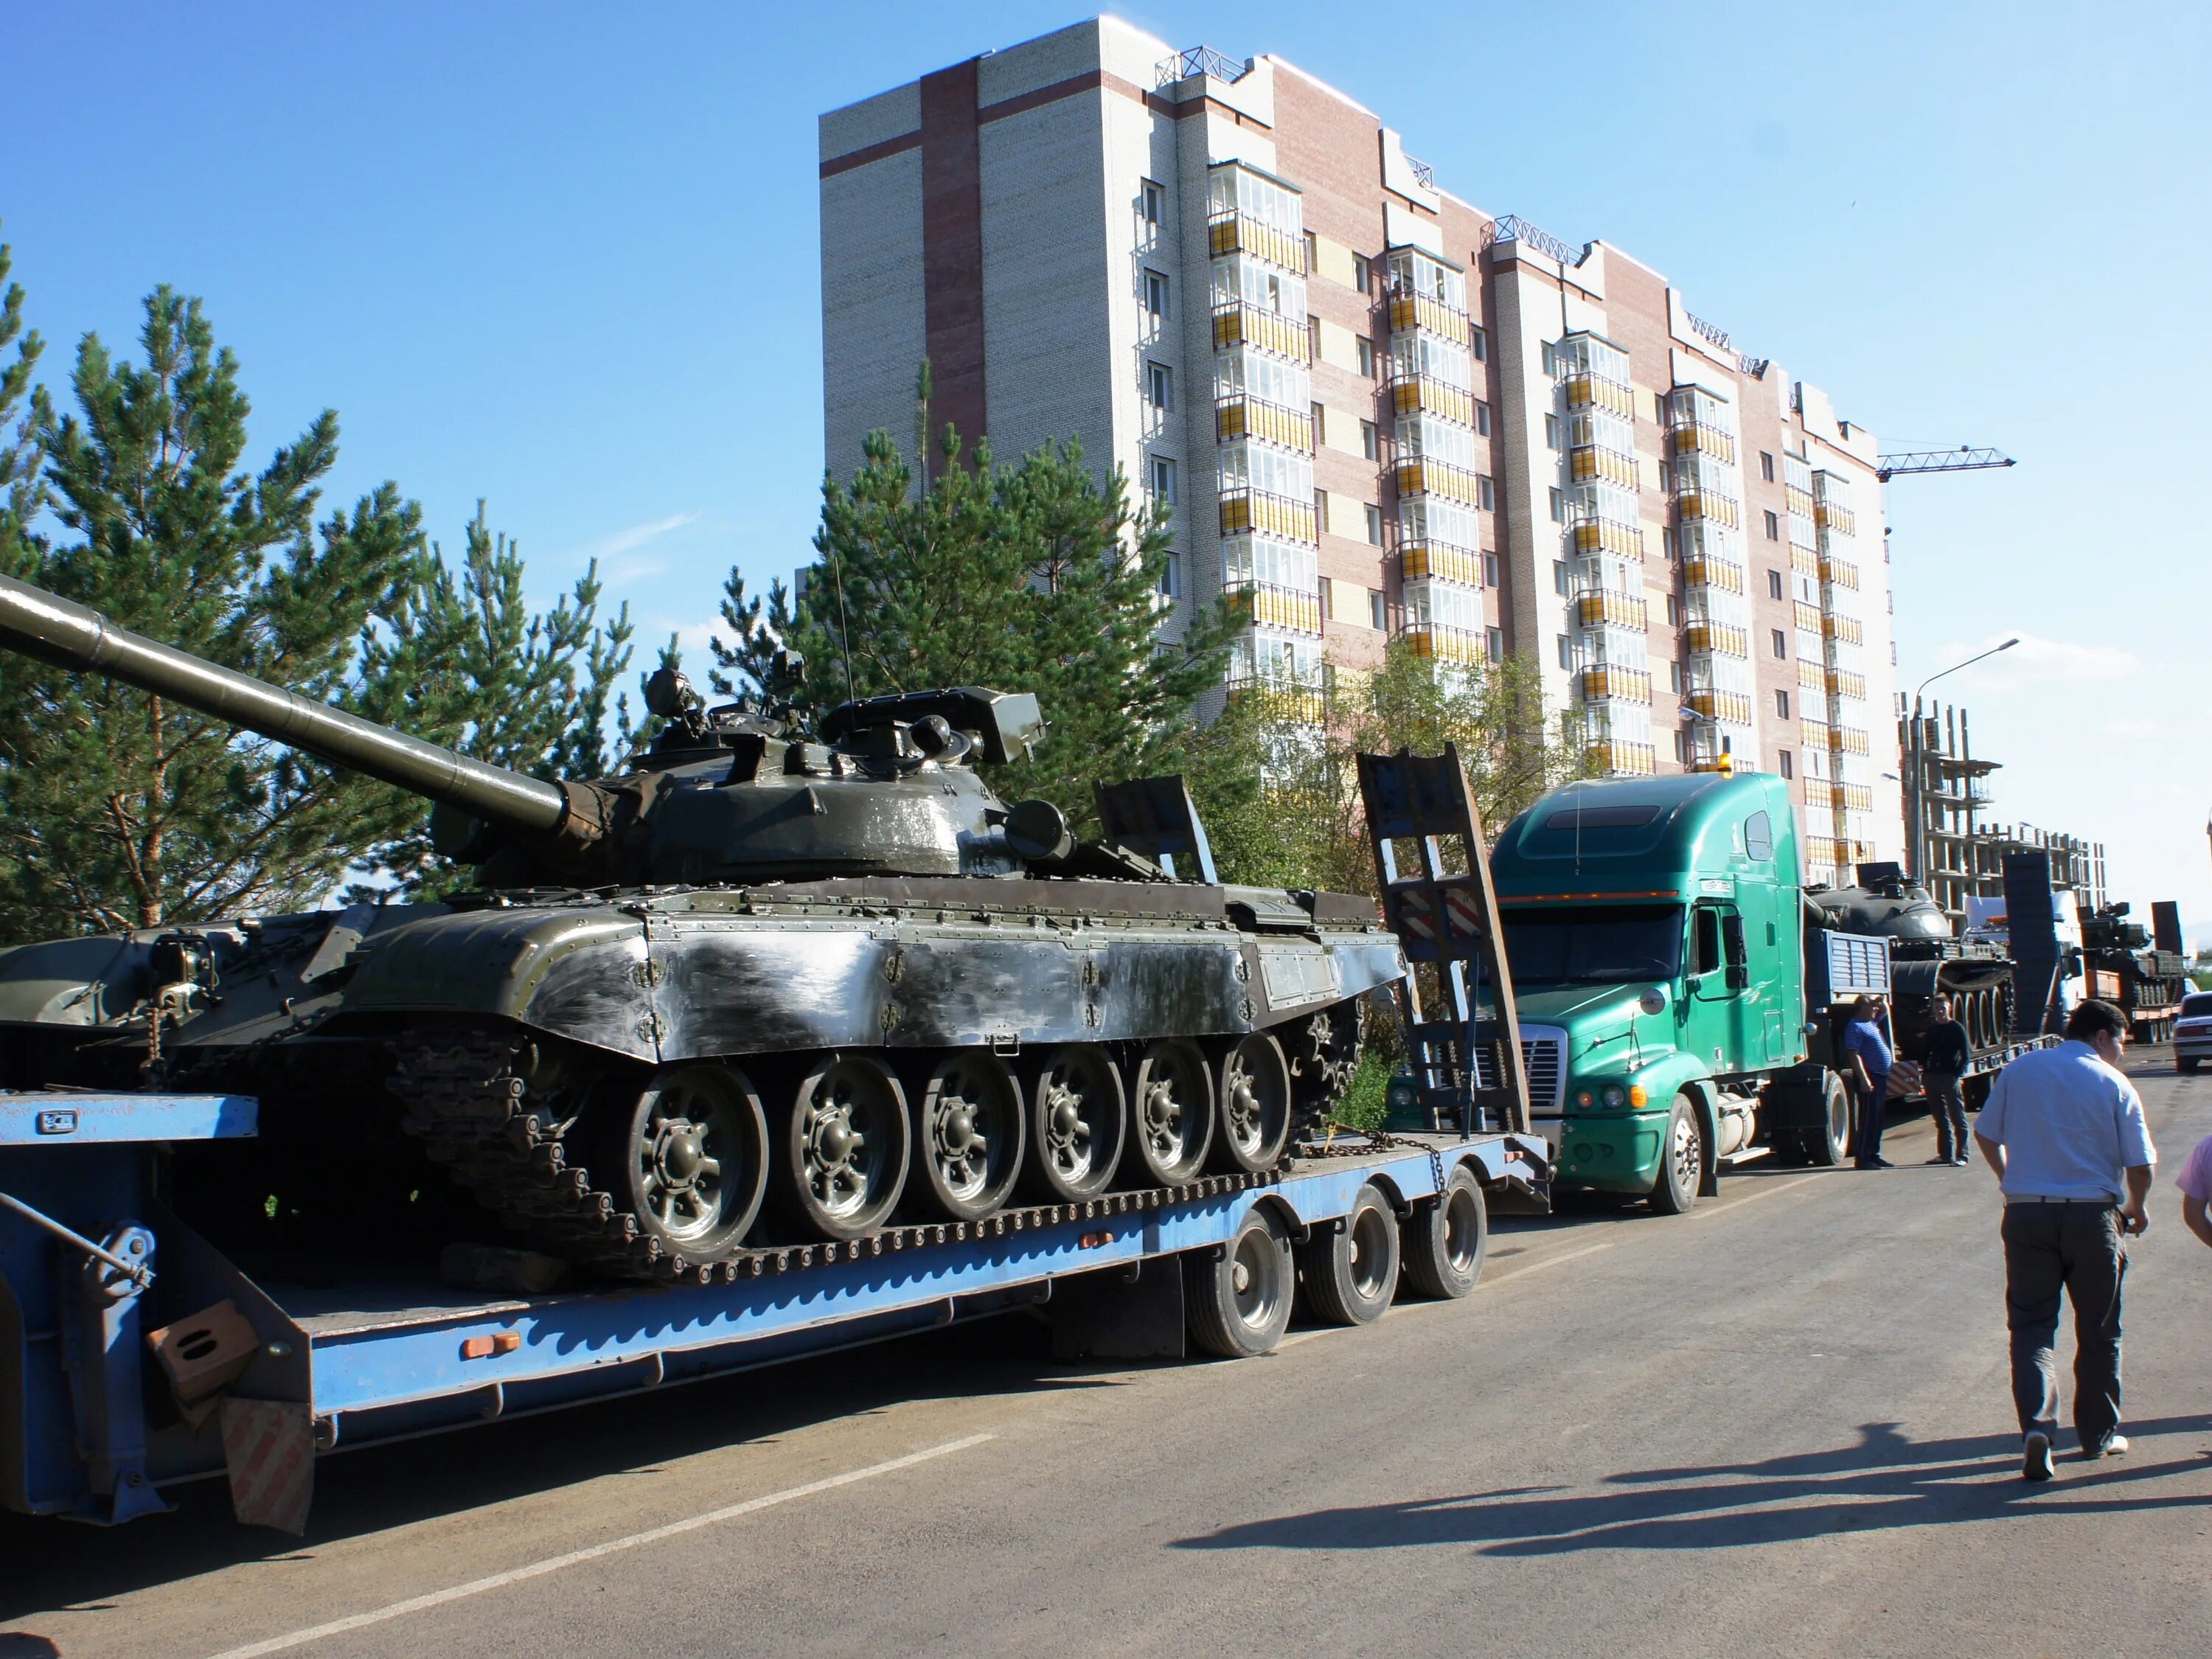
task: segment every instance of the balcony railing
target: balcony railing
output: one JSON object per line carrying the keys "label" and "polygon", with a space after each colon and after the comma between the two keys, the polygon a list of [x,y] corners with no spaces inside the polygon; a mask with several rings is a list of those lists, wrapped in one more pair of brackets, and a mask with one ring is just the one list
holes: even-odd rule
{"label": "balcony railing", "polygon": [[1464,664],[1481,663],[1487,660],[1487,642],[1482,632],[1427,622],[1409,623],[1401,635],[1412,655]]}
{"label": "balcony railing", "polygon": [[1238,212],[1232,211],[1215,216],[1209,220],[1209,251],[1216,258],[1234,253],[1250,254],[1302,276],[1305,273],[1305,247],[1301,236]]}
{"label": "balcony railing", "polygon": [[1861,586],[1858,568],[1850,562],[1826,557],[1820,562],[1820,578],[1823,583],[1857,591]]}
{"label": "balcony railing", "polygon": [[1389,302],[1389,325],[1394,332],[1419,329],[1438,335],[1463,348],[1471,344],[1472,320],[1465,314],[1428,295],[1394,291]]}
{"label": "balcony railing", "polygon": [[1676,498],[1680,516],[1686,521],[1701,520],[1718,524],[1733,530],[1738,526],[1741,514],[1739,503],[1732,498],[1709,491],[1692,490],[1681,494]]}
{"label": "balcony railing", "polygon": [[1251,60],[1235,60],[1211,46],[1201,45],[1176,53],[1161,61],[1156,67],[1157,85],[1164,88],[1179,80],[1202,76],[1233,83],[1252,70]]}
{"label": "balcony railing", "polygon": [[1569,450],[1570,476],[1576,482],[1600,479],[1632,490],[1639,487],[1635,458],[1597,445],[1576,446]]}
{"label": "balcony railing", "polygon": [[1652,682],[1649,672],[1608,665],[1583,668],[1579,674],[1579,692],[1585,702],[1610,699],[1649,705],[1652,698]]}
{"label": "balcony railing", "polygon": [[1793,601],[1794,624],[1797,629],[1810,633],[1821,632],[1822,615],[1818,606],[1802,600]]}
{"label": "balcony railing", "polygon": [[1805,804],[1808,810],[1823,811],[1832,810],[1832,786],[1825,779],[1807,777],[1803,784]]}
{"label": "balcony railing", "polygon": [[1752,722],[1752,701],[1747,695],[1738,692],[1711,689],[1694,689],[1686,694],[1686,705],[1703,719],[1748,726]]}
{"label": "balcony railing", "polygon": [[1825,750],[1830,747],[1830,728],[1826,722],[1802,718],[1799,721],[1801,744],[1805,747]]}
{"label": "balcony railing", "polygon": [[1486,247],[1502,242],[1524,242],[1565,266],[1578,266],[1587,249],[1580,252],[1558,237],[1517,216],[1506,215],[1492,222],[1483,231],[1481,240]]}
{"label": "balcony railing", "polygon": [[1271,533],[1310,544],[1318,545],[1315,504],[1247,488],[1224,489],[1219,497],[1219,533],[1224,537],[1256,532]]}
{"label": "balcony railing", "polygon": [[1724,465],[1733,465],[1735,458],[1735,441],[1732,434],[1711,426],[1686,420],[1674,424],[1668,435],[1669,452],[1676,456],[1700,453],[1711,456]]}
{"label": "balcony railing", "polygon": [[1863,642],[1863,631],[1858,621],[1850,617],[1831,614],[1823,617],[1821,630],[1825,637],[1844,644],[1857,646]]}
{"label": "balcony railing", "polygon": [[1847,672],[1829,672],[1825,678],[1825,689],[1829,696],[1863,701],[1867,690],[1866,680],[1863,674]]}
{"label": "balcony railing", "polygon": [[1815,501],[1815,524],[1832,532],[1848,537],[1856,536],[1856,516],[1848,507],[1838,501],[1823,500]]}
{"label": "balcony railing", "polygon": [[1244,674],[1233,677],[1226,682],[1227,695],[1233,702],[1253,698],[1288,718],[1307,726],[1320,726],[1327,723],[1328,709],[1326,694],[1311,684],[1288,678],[1266,675]]}
{"label": "balcony railing", "polygon": [[1648,775],[1656,772],[1656,755],[1651,744],[1615,740],[1601,740],[1586,744],[1585,756],[1593,768],[1601,773]]}
{"label": "balcony railing", "polygon": [[1395,409],[1400,414],[1424,411],[1437,414],[1471,429],[1474,423],[1473,393],[1435,377],[1418,374],[1396,376],[1389,383]]}
{"label": "balcony railing", "polygon": [[1708,652],[1739,659],[1748,659],[1748,637],[1746,629],[1732,624],[1706,621],[1693,621],[1685,630],[1685,641],[1689,650]]}
{"label": "balcony railing", "polygon": [[1309,592],[1273,584],[1233,580],[1225,586],[1224,599],[1230,615],[1248,623],[1317,636],[1322,633],[1321,600],[1317,592]]}
{"label": "balcony railing", "polygon": [[1434,494],[1466,506],[1480,507],[1482,504],[1479,475],[1469,470],[1425,456],[1402,457],[1397,465],[1398,489],[1401,497]]}
{"label": "balcony railing", "polygon": [[1841,726],[1833,726],[1829,728],[1830,738],[1829,747],[1834,751],[1857,756],[1867,756],[1871,753],[1869,733],[1862,729]]}
{"label": "balcony railing", "polygon": [[1790,514],[1809,520],[1813,519],[1814,512],[1814,501],[1810,491],[1791,484],[1785,484],[1784,491],[1786,508]]}
{"label": "balcony railing", "polygon": [[1568,409],[1603,408],[1623,418],[1632,420],[1635,416],[1635,398],[1632,387],[1604,377],[1584,373],[1568,374],[1562,381]]}
{"label": "balcony railing", "polygon": [[1684,560],[1682,568],[1684,583],[1691,586],[1705,586],[1733,594],[1742,594],[1745,591],[1746,574],[1742,568],[1727,561],[1706,556],[1697,556]]}
{"label": "balcony railing", "polygon": [[1431,542],[1404,543],[1400,550],[1402,580],[1440,579],[1471,587],[1482,586],[1484,574],[1480,553],[1447,544]]}
{"label": "balcony railing", "polygon": [[1819,571],[1819,559],[1814,550],[1792,544],[1790,550],[1790,562],[1793,572],[1801,574],[1817,577]]}
{"label": "balcony railing", "polygon": [[1617,557],[1641,562],[1645,556],[1642,529],[1611,519],[1587,518],[1574,523],[1571,533],[1574,550],[1578,554],[1607,553]]}
{"label": "balcony railing", "polygon": [[1311,362],[1311,340],[1304,321],[1267,311],[1245,301],[1230,301],[1216,307],[1212,312],[1214,346],[1219,350],[1239,345],[1251,345],[1301,362]]}
{"label": "balcony railing", "polygon": [[1818,695],[1826,695],[1830,684],[1827,672],[1821,662],[1800,656],[1796,662],[1796,678],[1801,689]]}
{"label": "balcony railing", "polygon": [[1872,788],[1867,786],[1847,784],[1834,785],[1835,806],[1840,810],[1856,811],[1872,811],[1874,804]]}
{"label": "balcony railing", "polygon": [[1247,438],[1255,438],[1306,453],[1313,453],[1315,438],[1310,411],[1291,409],[1243,393],[1234,393],[1215,400],[1217,441],[1224,442]]}
{"label": "balcony railing", "polygon": [[1607,591],[1582,593],[1575,601],[1575,616],[1582,627],[1612,625],[1640,632],[1648,630],[1648,607],[1645,600],[1623,593]]}

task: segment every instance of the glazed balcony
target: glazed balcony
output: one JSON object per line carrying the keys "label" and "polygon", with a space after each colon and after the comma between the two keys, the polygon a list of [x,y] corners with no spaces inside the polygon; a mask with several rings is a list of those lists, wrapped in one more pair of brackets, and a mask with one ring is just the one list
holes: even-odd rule
{"label": "glazed balcony", "polygon": [[1570,368],[1560,379],[1566,405],[1570,410],[1594,408],[1606,410],[1625,419],[1633,420],[1636,411],[1635,398],[1632,386],[1604,376]]}
{"label": "glazed balcony", "polygon": [[1802,718],[1798,721],[1801,744],[1807,748],[1827,750],[1831,746],[1831,728],[1826,722]]}
{"label": "glazed balcony", "polygon": [[1224,591],[1224,605],[1230,615],[1243,623],[1319,637],[1322,631],[1322,605],[1318,592],[1257,581],[1231,581]]}
{"label": "glazed balcony", "polygon": [[1637,463],[1632,456],[1597,444],[1573,447],[1569,452],[1570,477],[1576,482],[1601,480],[1632,491],[1639,486]]}
{"label": "glazed balcony", "polygon": [[1394,409],[1400,414],[1423,412],[1437,415],[1472,430],[1474,424],[1474,398],[1470,392],[1435,376],[1416,374],[1395,375],[1388,385]]}
{"label": "glazed balcony", "polygon": [[1579,672],[1577,690],[1584,702],[1613,700],[1648,705],[1652,700],[1652,677],[1645,671],[1607,665],[1584,668]]}
{"label": "glazed balcony", "polygon": [[1482,560],[1480,552],[1445,544],[1417,542],[1401,545],[1401,578],[1406,580],[1432,579],[1447,580],[1474,589],[1483,586]]}
{"label": "glazed balcony", "polygon": [[1246,301],[1234,300],[1216,306],[1212,312],[1213,341],[1217,350],[1241,345],[1252,346],[1302,363],[1311,362],[1311,341],[1304,321],[1265,310]]}
{"label": "glazed balcony", "polygon": [[1305,275],[1305,248],[1300,234],[1264,222],[1245,213],[1232,211],[1214,214],[1209,220],[1209,252],[1215,257],[1242,253],[1259,258],[1300,276]]}
{"label": "glazed balcony", "polygon": [[1741,692],[1714,689],[1694,689],[1686,694],[1684,706],[1692,710],[1702,719],[1744,726],[1752,725],[1752,699]]}
{"label": "glazed balcony", "polygon": [[1322,690],[1309,684],[1274,676],[1247,674],[1230,678],[1224,689],[1231,702],[1255,701],[1270,710],[1301,724],[1316,727],[1326,726],[1328,715],[1327,697]]}
{"label": "glazed balcony", "polygon": [[1312,501],[1298,501],[1246,487],[1222,490],[1219,499],[1219,533],[1224,537],[1256,532],[1268,533],[1310,545],[1318,545],[1316,511]]}
{"label": "glazed balcony", "polygon": [[1873,791],[1869,787],[1849,784],[1840,784],[1833,787],[1833,805],[1837,811],[1870,812],[1874,805]]}
{"label": "glazed balcony", "polygon": [[1848,537],[1856,536],[1856,516],[1850,508],[1840,501],[1831,500],[1816,500],[1814,507],[1815,525],[1832,533]]}
{"label": "glazed balcony", "polygon": [[1833,752],[1863,757],[1871,754],[1869,733],[1862,729],[1842,726],[1832,726],[1828,728],[1830,750]]}
{"label": "glazed balcony", "polygon": [[1733,465],[1736,453],[1735,439],[1731,433],[1709,424],[1686,419],[1676,421],[1668,432],[1668,453],[1677,457],[1695,454],[1707,455],[1723,465]]}
{"label": "glazed balcony", "polygon": [[1746,575],[1742,568],[1728,561],[1709,556],[1698,556],[1685,559],[1682,565],[1683,580],[1686,586],[1708,587],[1732,594],[1741,595],[1745,591]]}
{"label": "glazed balcony", "polygon": [[1645,557],[1644,535],[1639,527],[1607,518],[1585,518],[1575,522],[1571,530],[1572,550],[1578,555],[1607,554],[1616,557],[1640,562]]}
{"label": "glazed balcony", "polygon": [[1393,293],[1389,303],[1389,324],[1394,333],[1418,329],[1437,335],[1464,349],[1471,344],[1473,324],[1468,316],[1425,295],[1401,291]]}
{"label": "glazed balcony", "polygon": [[1487,642],[1482,632],[1427,622],[1409,623],[1401,635],[1413,656],[1462,664],[1477,664],[1487,661]]}
{"label": "glazed balcony", "polygon": [[1684,631],[1684,641],[1692,652],[1707,652],[1742,659],[1748,659],[1748,634],[1744,628],[1734,624],[1709,621],[1692,621]]}
{"label": "glazed balcony", "polygon": [[1794,624],[1798,630],[1818,635],[1821,631],[1823,617],[1820,606],[1802,600],[1793,601]]}
{"label": "glazed balcony", "polygon": [[1824,812],[1832,811],[1833,805],[1833,787],[1825,779],[1808,777],[1803,781],[1804,803],[1808,810]]}
{"label": "glazed balcony", "polygon": [[1740,526],[1741,505],[1734,499],[1709,489],[1692,489],[1677,495],[1679,514],[1685,523],[1701,521],[1718,525],[1733,531]]}
{"label": "glazed balcony", "polygon": [[1809,490],[1792,485],[1785,485],[1784,494],[1787,513],[1812,521],[1814,514],[1814,501]]}
{"label": "glazed balcony", "polygon": [[1821,631],[1824,637],[1841,644],[1856,647],[1863,643],[1863,631],[1860,623],[1856,618],[1838,614],[1828,614],[1822,617]]}
{"label": "glazed balcony", "polygon": [[1226,442],[1245,438],[1255,438],[1305,453],[1314,453],[1314,433],[1310,412],[1285,407],[1245,393],[1233,393],[1215,400],[1217,442]]}
{"label": "glazed balcony", "polygon": [[1607,775],[1650,775],[1656,772],[1656,754],[1652,744],[1618,740],[1601,740],[1586,744],[1585,757],[1594,769]]}
{"label": "glazed balcony", "polygon": [[1822,558],[1819,562],[1819,578],[1824,585],[1841,587],[1856,592],[1861,587],[1860,574],[1856,566],[1847,561],[1832,558]]}
{"label": "glazed balcony", "polygon": [[1435,495],[1464,506],[1476,507],[1482,505],[1479,475],[1468,469],[1425,456],[1408,456],[1401,458],[1396,468],[1399,495],[1402,497]]}
{"label": "glazed balcony", "polygon": [[1795,574],[1815,577],[1819,576],[1820,564],[1817,554],[1813,549],[1793,544],[1790,550],[1790,566]]}
{"label": "glazed balcony", "polygon": [[1648,632],[1648,606],[1645,599],[1615,592],[1585,592],[1574,600],[1574,617],[1582,627],[1614,626],[1638,632]]}

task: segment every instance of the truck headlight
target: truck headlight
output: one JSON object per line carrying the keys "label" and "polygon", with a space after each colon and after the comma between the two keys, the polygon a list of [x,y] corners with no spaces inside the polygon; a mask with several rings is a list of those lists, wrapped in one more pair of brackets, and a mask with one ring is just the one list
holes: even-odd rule
{"label": "truck headlight", "polygon": [[1601,1093],[1606,1106],[1617,1109],[1626,1103],[1626,1091],[1618,1085],[1605,1085]]}

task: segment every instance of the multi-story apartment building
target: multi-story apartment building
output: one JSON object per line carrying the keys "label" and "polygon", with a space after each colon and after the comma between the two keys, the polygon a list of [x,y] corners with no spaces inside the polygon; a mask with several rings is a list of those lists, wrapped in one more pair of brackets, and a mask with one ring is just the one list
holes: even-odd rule
{"label": "multi-story apartment building", "polygon": [[1007,455],[1071,436],[1176,513],[1166,631],[1226,593],[1247,617],[1230,684],[1369,670],[1391,639],[1449,663],[1525,659],[1606,770],[1763,769],[1789,776],[1814,878],[1900,852],[1887,574],[1873,436],[1771,362],[1744,356],[1657,272],[1601,240],[1574,246],[1449,192],[1375,112],[1281,59],[1184,52],[1109,16],[956,65],[821,118],[825,428],[830,467],[849,470],[870,428],[911,431],[916,366],[933,364],[933,418]]}

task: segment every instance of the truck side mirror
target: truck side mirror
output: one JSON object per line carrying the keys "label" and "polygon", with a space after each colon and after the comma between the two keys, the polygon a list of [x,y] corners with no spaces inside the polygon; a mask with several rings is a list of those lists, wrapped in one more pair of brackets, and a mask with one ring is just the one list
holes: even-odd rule
{"label": "truck side mirror", "polygon": [[1742,921],[1740,915],[1729,913],[1721,917],[1723,954],[1726,970],[1725,983],[1731,991],[1746,988],[1748,983],[1747,959]]}

